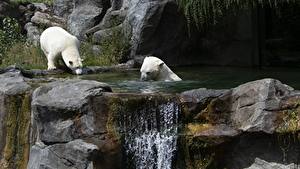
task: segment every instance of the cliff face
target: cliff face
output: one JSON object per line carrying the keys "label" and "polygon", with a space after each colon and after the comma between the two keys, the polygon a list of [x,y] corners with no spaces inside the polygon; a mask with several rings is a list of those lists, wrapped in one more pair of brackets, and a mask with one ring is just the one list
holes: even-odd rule
{"label": "cliff face", "polygon": [[63,169],[71,168],[86,169],[105,169],[134,168],[144,166],[171,167],[179,169],[214,168],[231,168],[235,169],[248,168],[290,168],[299,166],[300,140],[299,136],[300,126],[300,113],[299,109],[300,93],[292,88],[273,79],[265,79],[247,83],[232,89],[225,90],[197,89],[184,92],[178,95],[158,94],[123,94],[113,93],[108,85],[100,82],[83,80],[55,80],[51,82],[46,82],[41,79],[32,79],[24,77],[22,72],[18,70],[11,70],[8,72],[0,74],[0,123],[0,150],[1,168],[8,169],[40,169],[44,168]]}
{"label": "cliff face", "polygon": [[[39,36],[44,29],[50,26],[59,26],[63,27],[83,41],[89,41],[94,45],[101,45],[104,39],[113,38],[118,38],[129,43],[131,47],[126,60],[133,59],[137,59],[142,56],[153,55],[160,57],[168,63],[173,65],[185,63],[186,59],[182,57],[183,53],[187,51],[190,40],[188,36],[187,25],[183,14],[174,0],[146,0],[141,1],[137,0],[90,0],[86,1],[68,0],[55,0],[52,7],[39,4],[31,4],[24,7],[26,10],[23,14],[25,18],[27,35],[28,40],[35,44],[39,44]],[[122,32],[122,36],[118,37],[113,37],[116,31]]]}
{"label": "cliff face", "polygon": [[32,89],[30,85],[25,82],[25,78],[22,76],[20,72],[8,72],[10,73],[2,74],[0,76],[1,81],[0,86],[0,168],[7,169],[15,168],[26,169],[28,160],[30,145],[29,141],[30,123],[30,107],[31,95]]}

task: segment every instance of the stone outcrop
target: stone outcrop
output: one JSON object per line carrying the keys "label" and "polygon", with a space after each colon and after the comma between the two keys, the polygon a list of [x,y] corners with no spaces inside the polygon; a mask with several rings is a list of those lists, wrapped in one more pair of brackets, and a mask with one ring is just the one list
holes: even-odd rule
{"label": "stone outcrop", "polygon": [[111,88],[105,84],[96,81],[74,80],[68,80],[66,81],[59,81],[50,83],[35,90],[33,94],[32,103],[32,122],[33,128],[31,136],[33,140],[37,140],[35,144],[31,149],[28,169],[39,169],[44,167],[49,168],[71,168],[86,169],[87,167],[94,168],[92,163],[97,163],[95,167],[106,168],[119,168],[120,163],[116,163],[112,164],[109,159],[119,160],[120,154],[120,144],[117,139],[109,129],[109,124],[110,113],[105,107],[99,98],[103,92],[111,92]]}
{"label": "stone outcrop", "polygon": [[28,160],[30,146],[28,134],[30,130],[30,104],[31,92],[32,88],[26,81],[19,71],[14,71],[0,74],[0,136],[0,169],[10,169],[14,168],[19,169],[26,169]]}
{"label": "stone outcrop", "polygon": [[[158,94],[112,93],[112,89],[107,84],[95,81],[73,79],[65,80],[52,78],[52,82],[32,77],[28,72],[11,67],[0,72],[0,168],[7,169],[39,169],[46,168],[53,169],[57,168],[66,169],[70,168],[87,169],[103,168],[108,169],[118,169],[135,162],[125,157],[125,149],[136,144],[125,139],[134,139],[148,132],[149,127],[157,127],[158,131],[162,128],[161,118],[165,121],[172,117],[176,122],[164,124],[178,134],[178,142],[174,163],[177,168],[183,169],[206,168],[224,168],[239,169],[243,168],[256,169],[268,169],[279,168],[288,169],[299,166],[300,138],[300,112],[299,114],[300,92],[274,79],[264,79],[243,84],[235,88],[226,90],[198,89],[184,92],[178,95]],[[130,154],[138,151],[131,149]],[[165,135],[168,141],[170,135]],[[139,123],[142,118],[145,122]],[[173,114],[175,110],[178,114]],[[155,121],[152,126],[151,121]],[[177,138],[173,133],[173,138]]]}
{"label": "stone outcrop", "polygon": [[[144,1],[138,0],[124,0],[120,1],[106,0],[90,0],[86,1],[68,0],[54,0],[52,11],[47,5],[38,3],[31,4],[27,6],[24,15],[25,23],[32,22],[26,25],[25,29],[27,30],[28,41],[35,43],[38,36],[45,28],[52,26],[58,26],[63,27],[83,41],[88,40],[91,36],[94,44],[100,44],[103,39],[108,38],[119,38],[131,45],[130,52],[128,52],[127,60],[134,59],[148,55],[154,55],[161,58],[167,63],[173,65],[179,64],[180,62],[184,63],[185,59],[180,56],[185,52],[190,41],[188,35],[187,26],[184,15],[181,13],[175,0],[148,0]],[[116,37],[110,36],[117,30],[122,30],[122,36]],[[40,30],[39,34],[36,30]]]}
{"label": "stone outcrop", "polygon": [[[292,88],[274,79],[264,79],[247,83],[226,91],[213,91],[202,89],[182,93],[181,98],[186,106],[191,112],[187,113],[186,137],[187,149],[185,152],[194,160],[191,161],[187,160],[190,168],[197,167],[201,165],[214,166],[218,168],[222,167],[235,169],[244,168],[255,168],[261,161],[265,161],[260,167],[271,168],[275,166],[286,166],[282,168],[295,165],[299,162],[298,153],[300,145],[299,137],[300,125],[300,113],[298,106],[300,99],[300,93]],[[260,162],[256,158],[261,159]]]}

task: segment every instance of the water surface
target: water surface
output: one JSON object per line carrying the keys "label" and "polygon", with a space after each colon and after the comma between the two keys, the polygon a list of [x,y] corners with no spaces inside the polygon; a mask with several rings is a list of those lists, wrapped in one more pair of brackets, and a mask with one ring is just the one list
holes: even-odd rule
{"label": "water surface", "polygon": [[251,81],[266,78],[274,78],[297,89],[300,89],[300,68],[265,68],[261,69],[247,68],[218,67],[181,67],[172,70],[184,80],[179,82],[144,82],[139,80],[140,74],[138,69],[136,70],[124,72],[110,72],[97,74],[78,76],[82,79],[95,80],[108,83],[113,88],[114,92],[128,92],[149,93],[154,92],[175,93],[184,91],[192,89],[202,88],[219,89],[226,89],[236,87],[241,84]]}

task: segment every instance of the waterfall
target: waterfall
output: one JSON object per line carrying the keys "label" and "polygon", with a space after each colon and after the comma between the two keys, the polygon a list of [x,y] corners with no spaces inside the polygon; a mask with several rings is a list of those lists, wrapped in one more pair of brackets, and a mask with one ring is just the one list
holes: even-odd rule
{"label": "waterfall", "polygon": [[128,114],[124,118],[122,124],[124,131],[124,144],[127,161],[128,165],[127,168],[138,169],[171,169],[173,161],[177,146],[178,116],[180,109],[177,103],[173,102],[170,102],[158,104],[149,103],[149,102],[145,105],[141,105],[142,108],[137,110],[133,112],[125,113]]}

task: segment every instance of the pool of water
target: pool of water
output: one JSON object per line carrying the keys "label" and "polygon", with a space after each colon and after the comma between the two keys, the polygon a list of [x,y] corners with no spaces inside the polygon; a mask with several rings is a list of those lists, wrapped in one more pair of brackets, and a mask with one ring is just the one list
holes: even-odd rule
{"label": "pool of water", "polygon": [[255,80],[266,78],[274,78],[297,89],[300,89],[300,68],[295,68],[291,69],[287,68],[267,68],[261,69],[241,68],[219,67],[180,67],[173,70],[184,80],[179,82],[144,82],[139,80],[140,75],[139,70],[135,70],[124,72],[112,72],[97,74],[78,76],[76,78],[84,79],[89,80],[95,80],[108,83],[112,87],[114,92],[126,92],[147,93],[158,92],[171,93],[175,93],[184,91],[192,89],[202,88],[219,89],[225,89],[232,88],[244,83]]}

